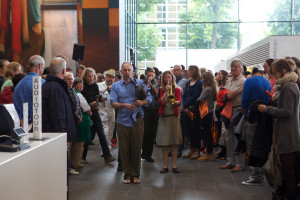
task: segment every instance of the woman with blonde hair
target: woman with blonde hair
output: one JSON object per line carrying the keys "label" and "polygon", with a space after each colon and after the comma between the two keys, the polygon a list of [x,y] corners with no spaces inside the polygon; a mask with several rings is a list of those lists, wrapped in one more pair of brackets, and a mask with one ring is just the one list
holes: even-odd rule
{"label": "woman with blonde hair", "polygon": [[181,103],[181,92],[175,83],[175,79],[171,71],[166,71],[162,74],[161,83],[161,87],[159,90],[159,105],[160,103],[159,112],[160,118],[159,118],[157,134],[156,141],[158,145],[162,145],[162,151],[164,162],[164,168],[159,173],[164,173],[168,172],[168,148],[171,144],[172,164],[172,168],[173,166],[172,173],[180,173],[176,166],[177,154],[177,146],[182,143],[182,136],[180,123],[179,116],[179,112],[178,108]]}
{"label": "woman with blonde hair", "polygon": [[[91,131],[92,135],[92,139],[95,135],[96,131],[99,138],[101,147],[106,164],[107,163],[114,161],[115,159],[111,154],[108,145],[104,132],[102,122],[100,116],[98,112],[99,88],[97,84],[96,83],[97,77],[94,69],[90,68],[86,68],[82,74],[82,78],[84,82],[84,87],[81,93],[83,95],[90,106],[92,111],[92,115],[91,118],[93,123]],[[86,157],[88,149],[88,142],[86,142],[82,158],[86,163]]]}

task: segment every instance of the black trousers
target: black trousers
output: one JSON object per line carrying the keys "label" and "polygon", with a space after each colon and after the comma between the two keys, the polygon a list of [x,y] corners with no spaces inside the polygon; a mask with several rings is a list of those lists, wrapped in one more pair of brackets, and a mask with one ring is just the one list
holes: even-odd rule
{"label": "black trousers", "polygon": [[142,158],[151,157],[153,152],[154,138],[155,140],[158,125],[158,121],[159,117],[158,112],[158,108],[145,108],[147,107],[143,108],[144,112],[144,134],[142,148]]}
{"label": "black trousers", "polygon": [[200,124],[200,117],[196,117],[198,118],[192,120],[187,117],[186,118],[186,122],[188,133],[190,137],[191,148],[200,148],[201,133]]}
{"label": "black trousers", "polygon": [[201,119],[201,125],[203,137],[205,139],[205,143],[207,148],[207,152],[208,154],[212,154],[213,152],[213,138],[211,129],[212,123],[213,114],[214,113],[210,112],[205,117]]}
{"label": "black trousers", "polygon": [[[93,123],[91,130],[92,135],[95,135],[96,132],[99,138],[100,144],[103,154],[103,156],[105,159],[111,156],[109,148],[107,142],[104,132],[101,119],[99,115],[98,111],[94,110],[93,109],[91,118]],[[90,142],[86,142],[84,146],[84,149],[82,158],[85,159],[88,151],[88,143]]]}

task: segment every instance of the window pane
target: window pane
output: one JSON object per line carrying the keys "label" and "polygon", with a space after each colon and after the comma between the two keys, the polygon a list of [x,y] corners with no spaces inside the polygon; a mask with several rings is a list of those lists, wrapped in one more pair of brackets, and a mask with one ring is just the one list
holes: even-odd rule
{"label": "window pane", "polygon": [[300,22],[296,22],[298,23],[294,23],[294,35],[300,35]]}
{"label": "window pane", "polygon": [[241,23],[240,25],[241,41],[241,49],[245,48],[269,36],[270,35],[290,35],[291,33],[291,24],[289,23]]}
{"label": "window pane", "polygon": [[238,34],[237,24],[235,23],[219,23],[221,24],[213,23],[207,23],[203,24],[189,24],[188,27],[188,48],[191,49],[229,49],[236,48],[237,32]]}
{"label": "window pane", "polygon": [[[169,70],[171,66],[172,66],[178,63],[185,64],[186,60],[185,42],[183,40],[180,45],[178,33],[173,30],[178,30],[178,24],[162,24],[158,25],[150,24],[138,24],[138,67],[144,69],[147,67],[154,66],[158,67],[162,71]],[[186,29],[184,25],[183,30]]]}
{"label": "window pane", "polygon": [[137,52],[138,58],[138,68],[140,68],[153,67],[155,63],[155,59],[156,53],[157,48],[161,46],[166,46],[166,41],[162,42],[164,39],[161,28],[154,24],[138,24],[137,27],[137,46],[138,54]]}
{"label": "window pane", "polygon": [[212,68],[222,60],[224,60],[229,56],[236,52],[236,47],[238,31],[236,23],[226,23],[214,24],[212,23],[198,24],[188,24],[188,65],[196,65],[199,67],[205,67],[208,69],[215,70]]}
{"label": "window pane", "polygon": [[177,39],[176,34],[168,34],[168,39],[171,40],[176,40]]}
{"label": "window pane", "polygon": [[295,1],[294,6],[294,18],[299,21],[300,19],[300,1]]}
{"label": "window pane", "polygon": [[182,13],[186,13],[186,0],[182,1],[183,0],[170,0],[160,1],[159,3],[146,0],[139,0],[137,1],[138,9],[138,23],[145,22],[149,23],[154,22],[172,22],[185,21],[185,16],[182,16],[179,20],[178,18]]}
{"label": "window pane", "polygon": [[206,1],[194,0],[188,0],[188,21],[193,22],[210,22],[233,21],[237,21],[238,19],[238,12],[237,6],[238,8],[237,0],[225,0],[221,1],[217,0]]}
{"label": "window pane", "polygon": [[291,0],[255,0],[247,1],[249,0],[241,0],[240,3],[240,18],[242,22],[249,21],[279,21],[290,20],[291,18]]}

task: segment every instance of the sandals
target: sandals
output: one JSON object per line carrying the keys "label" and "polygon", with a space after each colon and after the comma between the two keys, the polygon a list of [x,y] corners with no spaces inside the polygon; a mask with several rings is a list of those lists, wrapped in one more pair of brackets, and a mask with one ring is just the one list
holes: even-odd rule
{"label": "sandals", "polygon": [[123,182],[125,184],[130,184],[131,182],[131,180],[129,179],[124,179]]}
{"label": "sandals", "polygon": [[136,184],[140,184],[140,182],[141,182],[139,178],[134,178],[132,179],[124,179],[123,182],[124,184],[128,184],[132,183]]}
{"label": "sandals", "polygon": [[139,178],[133,178],[132,181],[134,184],[140,184],[140,182],[141,182]]}

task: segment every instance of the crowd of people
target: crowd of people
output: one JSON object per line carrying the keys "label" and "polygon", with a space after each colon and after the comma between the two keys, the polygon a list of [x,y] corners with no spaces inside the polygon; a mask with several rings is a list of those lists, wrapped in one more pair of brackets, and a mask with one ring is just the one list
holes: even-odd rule
{"label": "crowd of people", "polygon": [[[240,59],[236,58],[231,62],[230,71],[224,70],[215,73],[191,64],[186,70],[184,65],[175,65],[169,70],[161,72],[156,68],[147,68],[143,76],[137,77],[131,64],[125,61],[118,71],[110,69],[101,74],[90,68],[81,65],[73,72],[67,65],[67,59],[60,55],[53,58],[49,67],[45,68],[45,61],[41,56],[35,55],[29,59],[28,72],[26,76],[22,73],[22,66],[18,63],[0,59],[0,83],[1,89],[0,104],[13,103],[23,126],[23,102],[29,102],[29,123],[32,123],[32,76],[42,76],[42,127],[44,132],[67,132],[68,150],[68,174],[80,174],[77,170],[88,163],[87,157],[89,146],[94,145],[93,140],[97,134],[105,163],[113,162],[117,159],[111,154],[112,148],[118,146],[118,171],[124,171],[124,184],[140,183],[141,158],[153,164],[154,160],[152,155],[154,143],[162,148],[163,167],[159,173],[169,173],[168,157],[172,157],[172,172],[176,174],[181,173],[176,163],[178,157],[201,161],[226,160],[227,162],[220,166],[220,170],[242,171],[249,167],[253,172],[252,176],[241,183],[245,185],[262,185],[266,176],[270,185],[276,189],[273,195],[277,197],[284,196],[288,199],[296,199],[299,194],[300,170],[300,141],[299,112],[300,60],[295,57],[288,57],[276,60],[268,59],[262,64],[254,65],[249,73]],[[189,147],[187,154],[182,154],[183,148]]]}

